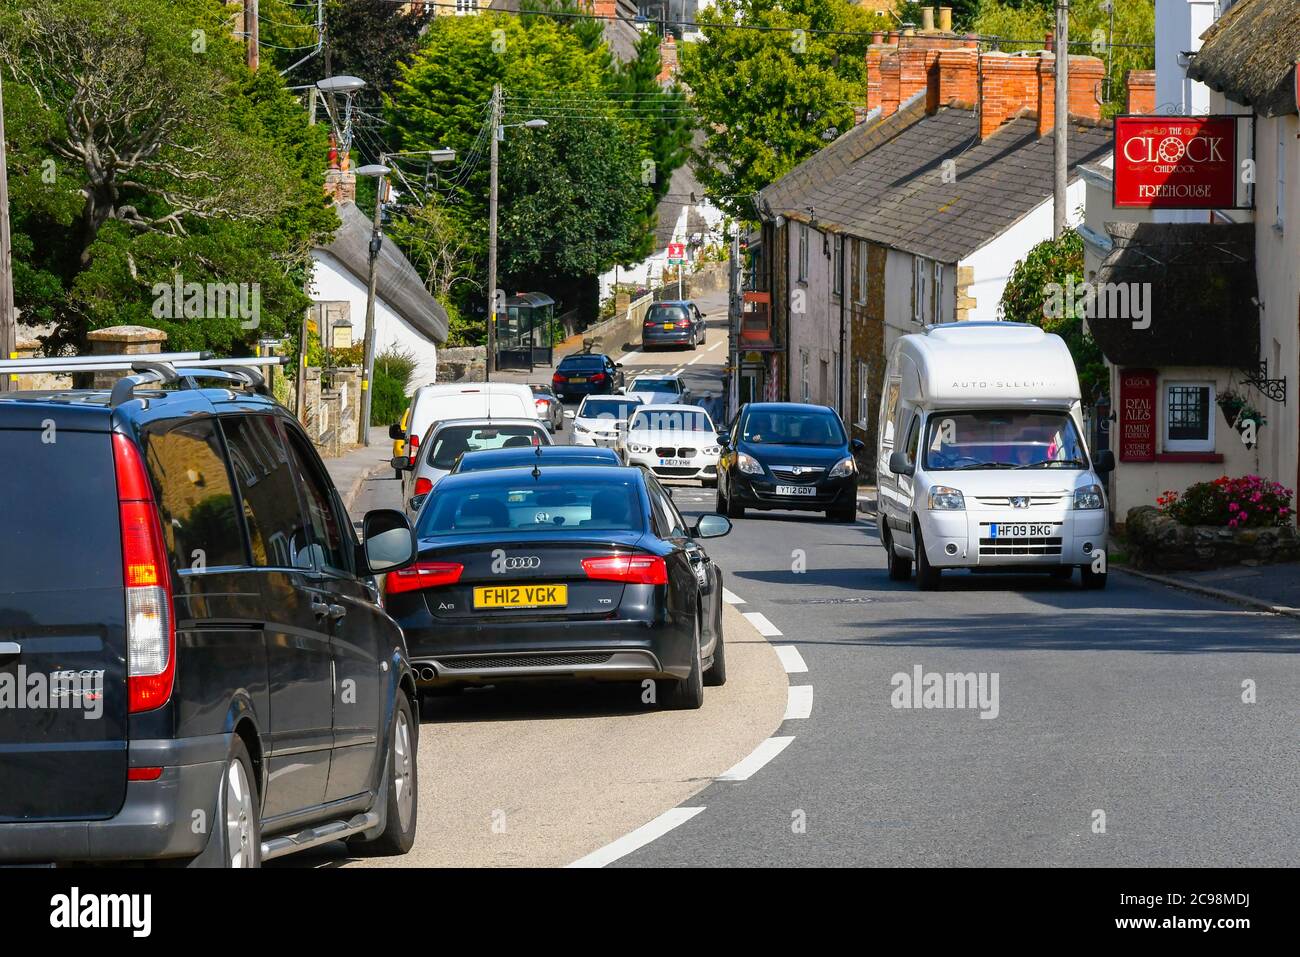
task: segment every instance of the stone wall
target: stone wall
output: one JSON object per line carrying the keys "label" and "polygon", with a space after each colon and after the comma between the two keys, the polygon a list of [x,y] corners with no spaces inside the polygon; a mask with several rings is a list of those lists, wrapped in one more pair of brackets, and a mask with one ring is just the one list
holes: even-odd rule
{"label": "stone wall", "polygon": [[[437,382],[484,381],[486,374],[486,350],[484,346],[439,348],[437,355]],[[412,382],[412,389],[423,383]]]}
{"label": "stone wall", "polygon": [[1136,567],[1154,570],[1186,570],[1205,569],[1237,564],[1259,564],[1300,560],[1300,540],[1294,526],[1232,529],[1219,526],[1185,526],[1150,505],[1129,509],[1125,529],[1131,559]]}

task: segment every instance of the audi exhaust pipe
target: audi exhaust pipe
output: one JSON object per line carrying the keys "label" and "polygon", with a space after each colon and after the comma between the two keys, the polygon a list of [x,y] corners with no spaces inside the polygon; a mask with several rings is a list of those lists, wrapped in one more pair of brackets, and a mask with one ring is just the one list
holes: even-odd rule
{"label": "audi exhaust pipe", "polygon": [[418,675],[421,680],[430,681],[436,677],[436,672],[434,668],[430,666],[423,666],[418,670]]}

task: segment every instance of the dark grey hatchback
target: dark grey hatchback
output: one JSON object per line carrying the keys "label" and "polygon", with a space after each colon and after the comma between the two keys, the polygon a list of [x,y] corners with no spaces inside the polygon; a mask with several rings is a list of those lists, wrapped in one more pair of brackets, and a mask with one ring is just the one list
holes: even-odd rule
{"label": "dark grey hatchback", "polygon": [[[386,853],[404,853],[413,844],[416,821],[416,720],[414,680],[401,631],[379,605],[372,574],[403,567],[414,559],[414,536],[405,518],[395,510],[369,513],[360,544],[325,469],[295,419],[269,398],[255,370],[151,366],[123,380],[112,390],[5,394],[0,400],[0,500],[7,504],[0,569],[0,863],[182,859],[200,865],[244,867],[328,841],[348,839]],[[199,388],[200,378],[217,378],[222,388]]]}

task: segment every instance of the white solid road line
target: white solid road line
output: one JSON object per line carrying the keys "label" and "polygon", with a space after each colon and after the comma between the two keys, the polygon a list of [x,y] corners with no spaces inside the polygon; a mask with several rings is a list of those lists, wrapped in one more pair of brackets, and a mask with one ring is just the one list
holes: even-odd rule
{"label": "white solid road line", "polygon": [[806,673],[808,668],[798,649],[793,646],[783,645],[774,647],[782,663],[787,674],[800,673]]}
{"label": "white solid road line", "polygon": [[568,865],[572,868],[601,868],[643,847],[689,820],[704,810],[703,806],[673,808],[646,824],[630,833]]}
{"label": "white solid road line", "polygon": [[794,736],[772,737],[760,743],[752,753],[715,780],[733,782],[747,780],[778,755],[794,740]]}
{"label": "white solid road line", "polygon": [[691,360],[685,365],[693,365],[700,360],[704,356],[697,356]]}
{"label": "white solid road line", "polygon": [[724,587],[723,592],[723,599],[728,604],[734,605],[745,604],[745,600],[741,598],[734,593]]}
{"label": "white solid road line", "polygon": [[810,717],[813,703],[813,685],[795,686],[791,685],[788,690],[787,709],[783,720],[804,719]]}
{"label": "white solid road line", "polygon": [[784,634],[778,629],[761,612],[745,612],[744,616],[764,637],[774,637],[781,636]]}
{"label": "white solid road line", "polygon": [[724,345],[725,340],[720,340],[713,345],[714,346],[709,347],[708,352],[714,351]]}

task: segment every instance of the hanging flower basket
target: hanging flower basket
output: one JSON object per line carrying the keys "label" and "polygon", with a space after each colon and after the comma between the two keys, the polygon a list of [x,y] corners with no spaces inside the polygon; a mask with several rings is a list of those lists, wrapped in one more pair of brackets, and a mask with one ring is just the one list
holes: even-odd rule
{"label": "hanging flower basket", "polygon": [[[1267,423],[1266,417],[1249,403],[1245,396],[1230,388],[1218,397],[1217,403],[1229,426],[1244,436],[1253,421],[1254,434]],[[1256,442],[1245,442],[1247,448],[1253,448]]]}

